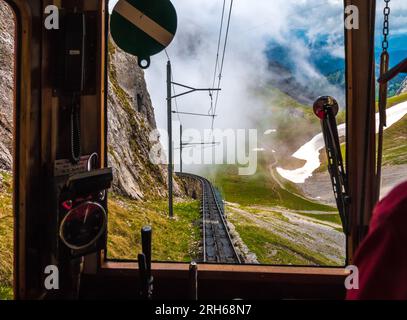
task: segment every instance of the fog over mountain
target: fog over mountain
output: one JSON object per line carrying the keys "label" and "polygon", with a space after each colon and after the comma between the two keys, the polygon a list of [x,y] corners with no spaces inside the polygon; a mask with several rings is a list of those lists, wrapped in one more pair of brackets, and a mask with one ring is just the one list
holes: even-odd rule
{"label": "fog over mountain", "polygon": [[[216,120],[215,128],[256,128],[257,119],[264,117],[268,107],[258,95],[258,90],[273,85],[303,103],[310,104],[318,95],[333,95],[344,105],[344,73],[343,0],[302,0],[298,1],[290,0],[242,0],[234,2],[228,43]],[[172,0],[178,14],[178,31],[176,37],[167,50],[171,58],[175,81],[196,87],[212,87],[219,29],[223,1],[207,0]],[[166,130],[167,122],[166,97],[166,66],[167,58],[164,52],[152,57],[152,65],[146,72],[147,85],[154,105],[158,127]],[[403,0],[392,0],[391,37],[391,52],[402,48],[406,28],[407,2]],[[207,92],[192,94],[179,98],[177,104],[180,111],[207,113],[212,105]],[[184,128],[210,128],[211,123],[210,119],[192,117],[180,115]],[[377,36],[380,41],[383,3],[378,2]],[[401,41],[392,41],[396,35],[400,36]],[[270,120],[270,127],[274,126],[272,114]],[[115,1],[111,1],[110,7],[113,8]],[[183,90],[177,87],[177,94]],[[227,10],[230,1],[226,1]]]}

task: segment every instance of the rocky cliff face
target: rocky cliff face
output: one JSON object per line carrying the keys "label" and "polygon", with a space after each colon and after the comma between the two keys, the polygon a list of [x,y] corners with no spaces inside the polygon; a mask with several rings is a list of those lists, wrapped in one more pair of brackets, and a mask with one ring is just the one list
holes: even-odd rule
{"label": "rocky cliff face", "polygon": [[9,7],[2,1],[0,1],[0,169],[7,170],[11,170],[12,164],[12,132],[13,110],[13,105],[14,69],[13,65],[14,57],[14,28],[13,13]]}
{"label": "rocky cliff face", "polygon": [[108,122],[109,126],[108,135],[108,152],[109,166],[114,167],[114,191],[135,199],[166,196],[166,185],[167,175],[164,166],[153,165],[149,158],[149,153],[152,147],[152,143],[149,138],[151,133],[156,127],[154,111],[146,85],[143,71],[137,66],[137,58],[122,52],[111,40],[109,44],[109,83],[108,106]]}
{"label": "rocky cliff face", "polygon": [[[156,126],[154,111],[146,85],[143,71],[138,67],[136,58],[126,54],[119,49],[111,42],[109,48],[110,65],[109,69],[108,98],[108,156],[109,164],[114,170],[114,181],[113,188],[115,192],[134,199],[141,199],[163,197],[167,196],[167,175],[164,167],[152,164],[149,158],[152,143],[149,138],[151,132]],[[0,169],[10,171],[12,167],[13,109],[13,89],[14,29],[13,14],[11,10],[4,2],[0,0]],[[181,194],[181,190],[176,181],[175,186],[175,194]]]}

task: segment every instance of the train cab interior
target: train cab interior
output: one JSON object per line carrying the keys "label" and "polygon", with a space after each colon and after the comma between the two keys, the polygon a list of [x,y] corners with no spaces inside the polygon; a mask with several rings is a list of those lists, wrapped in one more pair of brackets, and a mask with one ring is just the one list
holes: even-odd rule
{"label": "train cab interior", "polygon": [[[134,249],[135,259],[111,259],[107,252],[108,240],[107,227],[111,209],[108,205],[110,189],[117,180],[116,171],[112,169],[108,132],[109,118],[118,116],[108,111],[109,91],[112,87],[108,79],[112,74],[108,64],[112,57],[110,27],[112,10],[108,0],[3,0],[14,14],[14,82],[12,178],[12,213],[13,221],[12,252],[12,297],[19,300],[92,299],[221,299],[225,300],[240,299],[346,299],[345,281],[351,272],[345,267],[353,264],[355,253],[367,234],[375,205],[379,200],[378,190],[380,183],[382,141],[376,127],[383,129],[382,123],[376,124],[376,112],[382,112],[375,106],[380,93],[382,110],[388,80],[407,71],[407,67],[402,63],[389,71],[390,67],[382,66],[380,90],[377,81],[377,60],[375,51],[377,40],[377,7],[380,0],[343,0],[343,8],[357,7],[357,27],[343,28],[344,64],[344,103],[346,107],[346,155],[342,158],[336,124],[337,102],[323,92],[314,105],[314,111],[321,121],[328,155],[325,159],[328,164],[336,199],[335,204],[341,215],[346,243],[344,264],[337,266],[234,263],[230,264],[217,260],[210,262],[156,262],[150,257],[155,248],[151,244],[151,228],[133,230],[140,246]],[[54,7],[58,7],[60,28],[56,29],[45,27]],[[205,200],[203,194],[213,192],[202,179],[192,197]],[[58,267],[58,290],[53,290],[48,276],[54,272],[53,266]],[[148,6],[148,1],[121,1],[119,3]],[[137,96],[140,111],[144,107],[143,97]],[[350,12],[344,10],[342,22],[348,20]],[[131,124],[135,130],[144,123]],[[153,226],[152,239],[157,235]],[[126,68],[136,68],[129,62]],[[183,86],[187,91],[197,89]],[[195,179],[185,174],[184,179]],[[154,30],[154,20],[150,25]]]}

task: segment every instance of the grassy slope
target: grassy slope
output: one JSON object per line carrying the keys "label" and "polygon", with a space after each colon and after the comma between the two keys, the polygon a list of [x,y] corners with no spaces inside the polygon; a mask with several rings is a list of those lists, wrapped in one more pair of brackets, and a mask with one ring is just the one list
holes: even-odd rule
{"label": "grassy slope", "polygon": [[335,224],[341,225],[342,223],[339,215],[327,214],[316,214],[305,212],[301,212],[302,215],[313,218],[319,220],[323,222],[328,222],[337,223]]}
{"label": "grassy slope", "polygon": [[272,126],[278,131],[273,135],[275,145],[275,149],[279,151],[279,155],[284,151],[288,153],[281,155],[285,157],[294,152],[303,142],[299,141],[298,137],[302,137],[306,140],[316,134],[320,127],[317,117],[314,115],[311,107],[301,104],[286,94],[275,88],[268,88],[259,93],[261,97],[268,109],[264,111],[264,115],[259,119],[254,119],[256,127],[261,130],[268,129]]}
{"label": "grassy slope", "polygon": [[143,225],[149,225],[153,227],[153,259],[157,261],[180,261],[178,262],[190,261],[197,258],[199,253],[199,245],[201,237],[199,226],[200,219],[199,202],[194,200],[178,200],[174,205],[174,212],[175,218],[172,220],[168,218],[167,202],[164,200],[159,200],[143,202],[133,201],[116,196],[112,196],[109,201],[109,218],[108,257],[112,259],[136,259],[139,252],[141,252],[141,240],[140,231]]}
{"label": "grassy slope", "polygon": [[8,299],[12,299],[12,285],[13,255],[13,228],[12,205],[12,178],[10,174],[2,172],[0,172],[1,177],[0,182],[0,300]]}
{"label": "grassy slope", "polygon": [[397,104],[407,101],[407,93],[402,93],[402,94],[388,98],[387,107],[388,108],[389,108]]}
{"label": "grassy slope", "polygon": [[[404,118],[390,128],[385,131],[384,138],[384,146],[383,165],[392,165],[407,164],[407,115]],[[399,96],[393,97],[389,99],[389,107],[399,103],[407,101],[407,93],[406,93]]]}
{"label": "grassy slope", "polygon": [[385,166],[392,165],[407,164],[407,115],[402,120],[393,126],[385,132],[384,141],[384,148],[383,163]]}
{"label": "grassy slope", "polygon": [[[313,202],[281,188],[276,181],[272,180],[267,164],[265,160],[259,159],[258,169],[255,175],[251,176],[238,176],[237,167],[228,165],[219,166],[213,177],[217,186],[221,189],[226,201],[233,202],[243,205],[257,205],[280,206],[290,209],[299,210],[334,211],[332,207]],[[294,186],[288,186],[287,189],[290,190]]]}

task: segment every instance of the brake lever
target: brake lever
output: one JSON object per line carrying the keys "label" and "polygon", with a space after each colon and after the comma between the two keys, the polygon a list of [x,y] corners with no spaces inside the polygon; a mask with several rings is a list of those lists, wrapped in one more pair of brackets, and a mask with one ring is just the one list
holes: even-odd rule
{"label": "brake lever", "polygon": [[142,245],[142,253],[138,255],[139,263],[139,267],[141,286],[141,295],[143,299],[151,300],[153,293],[153,277],[151,273],[151,261],[152,239],[152,229],[150,226],[146,226],[141,229]]}
{"label": "brake lever", "polygon": [[344,233],[348,235],[349,229],[349,210],[348,210],[350,201],[347,177],[344,167],[340,146],[339,135],[335,118],[339,111],[339,106],[337,102],[334,98],[327,96],[318,98],[314,104],[314,112],[321,121],[322,131],[325,142],[328,161],[328,168],[338,209],[343,226]]}

